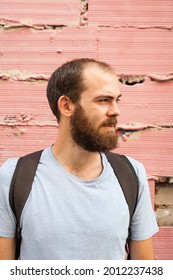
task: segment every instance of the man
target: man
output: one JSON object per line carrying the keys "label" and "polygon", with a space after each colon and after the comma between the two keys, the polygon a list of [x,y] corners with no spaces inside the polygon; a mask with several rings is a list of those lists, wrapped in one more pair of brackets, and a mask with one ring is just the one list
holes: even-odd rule
{"label": "man", "polygon": [[[32,190],[23,211],[21,219],[22,239],[20,259],[125,259],[125,242],[128,234],[129,214],[128,206],[116,177],[104,153],[115,148],[117,144],[116,124],[120,113],[118,106],[121,95],[118,85],[118,81],[112,68],[105,63],[96,61],[92,59],[77,59],[64,64],[53,73],[48,83],[47,94],[50,106],[59,123],[58,137],[53,145],[43,151],[34,180]],[[143,165],[130,157],[139,179],[139,190],[138,203],[131,224],[131,239],[130,248],[132,259],[154,259],[152,237],[158,230],[151,204],[150,195],[145,172]],[[13,259],[15,252],[15,230],[16,226],[14,217],[8,202],[8,190],[17,159],[9,159],[0,169],[0,259]]]}

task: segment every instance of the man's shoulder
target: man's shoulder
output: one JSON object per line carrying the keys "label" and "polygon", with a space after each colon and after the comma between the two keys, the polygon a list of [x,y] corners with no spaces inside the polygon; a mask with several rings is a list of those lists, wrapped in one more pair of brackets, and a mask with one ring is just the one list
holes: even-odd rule
{"label": "man's shoulder", "polygon": [[12,176],[14,172],[18,159],[19,158],[10,158],[6,160],[0,167],[0,181],[3,183],[11,181]]}
{"label": "man's shoulder", "polygon": [[139,186],[140,188],[142,183],[142,185],[146,185],[147,177],[146,171],[143,163],[140,161],[128,155],[124,154],[123,156],[124,156],[128,159],[132,166],[136,174],[138,179]]}
{"label": "man's shoulder", "polygon": [[16,165],[18,160],[17,156],[16,158],[10,158],[6,160],[5,161],[0,167],[0,174],[5,172],[5,173],[9,171],[10,173],[10,171],[14,171]]}
{"label": "man's shoulder", "polygon": [[[118,154],[124,156],[129,160],[135,171],[138,176],[142,171],[142,173],[145,172],[145,168],[143,164],[143,163],[138,160],[137,160],[132,157],[125,154]],[[105,154],[104,157],[105,159]],[[116,161],[116,156],[115,159]]]}
{"label": "man's shoulder", "polygon": [[[20,157],[11,157],[13,158],[9,158],[5,160],[2,164],[1,166],[0,164],[0,170],[3,171],[10,170],[10,169],[14,171],[15,168],[18,160]],[[47,156],[50,149],[50,147],[46,147],[46,148],[42,150],[42,154],[46,157]],[[34,153],[35,152],[38,152],[36,151],[32,151],[34,152],[24,154],[25,155],[21,155],[21,157]]]}
{"label": "man's shoulder", "polygon": [[141,161],[135,159],[127,155],[125,155],[132,165],[135,170],[135,171],[137,175],[138,176],[142,174],[143,173],[145,174],[146,173],[144,165]]}

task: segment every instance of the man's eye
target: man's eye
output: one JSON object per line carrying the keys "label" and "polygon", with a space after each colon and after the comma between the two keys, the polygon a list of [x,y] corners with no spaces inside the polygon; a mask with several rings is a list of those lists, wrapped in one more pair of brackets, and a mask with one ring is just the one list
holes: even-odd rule
{"label": "man's eye", "polygon": [[108,102],[108,99],[104,98],[106,99],[103,99],[99,100],[99,102],[104,103]]}
{"label": "man's eye", "polygon": [[120,103],[121,101],[121,99],[119,97],[116,101],[118,102],[116,103]]}

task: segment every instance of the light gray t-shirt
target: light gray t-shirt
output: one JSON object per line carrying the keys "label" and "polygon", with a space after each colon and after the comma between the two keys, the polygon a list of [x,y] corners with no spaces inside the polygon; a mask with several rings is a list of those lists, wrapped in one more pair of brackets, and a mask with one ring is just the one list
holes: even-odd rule
{"label": "light gray t-shirt", "polygon": [[[33,184],[32,189],[23,211],[21,219],[22,235],[22,242],[20,259],[43,259],[72,260],[79,259],[84,260],[89,259],[106,260],[115,259],[120,260],[125,258],[125,242],[128,234],[129,216],[129,210],[120,186],[108,161],[104,154],[102,154],[103,169],[102,173],[97,179],[89,180],[81,180],[66,171],[55,158],[51,151],[51,146],[43,151]],[[139,178],[139,193],[138,202],[131,226],[132,236],[132,240],[144,240],[149,238],[158,231],[158,228],[152,208],[149,189],[146,176],[145,170],[142,164],[131,158],[129,158],[134,167]],[[5,237],[14,237],[16,224],[14,216],[9,205],[9,187],[11,179],[17,160],[16,158],[7,160],[0,168],[0,236]]]}

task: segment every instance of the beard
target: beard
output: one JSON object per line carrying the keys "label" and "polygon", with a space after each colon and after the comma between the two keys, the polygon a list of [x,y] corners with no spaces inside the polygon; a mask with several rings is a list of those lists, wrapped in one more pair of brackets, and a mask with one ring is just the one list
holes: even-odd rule
{"label": "beard", "polygon": [[111,131],[105,131],[104,127],[109,127],[107,126],[114,125],[115,128],[117,123],[117,119],[115,116],[111,117],[105,121],[96,128],[94,126],[89,120],[84,111],[82,107],[78,104],[77,105],[73,114],[70,119],[71,133],[72,139],[81,147],[86,150],[90,152],[107,152],[117,147],[118,139],[118,135],[116,131],[116,129]]}

